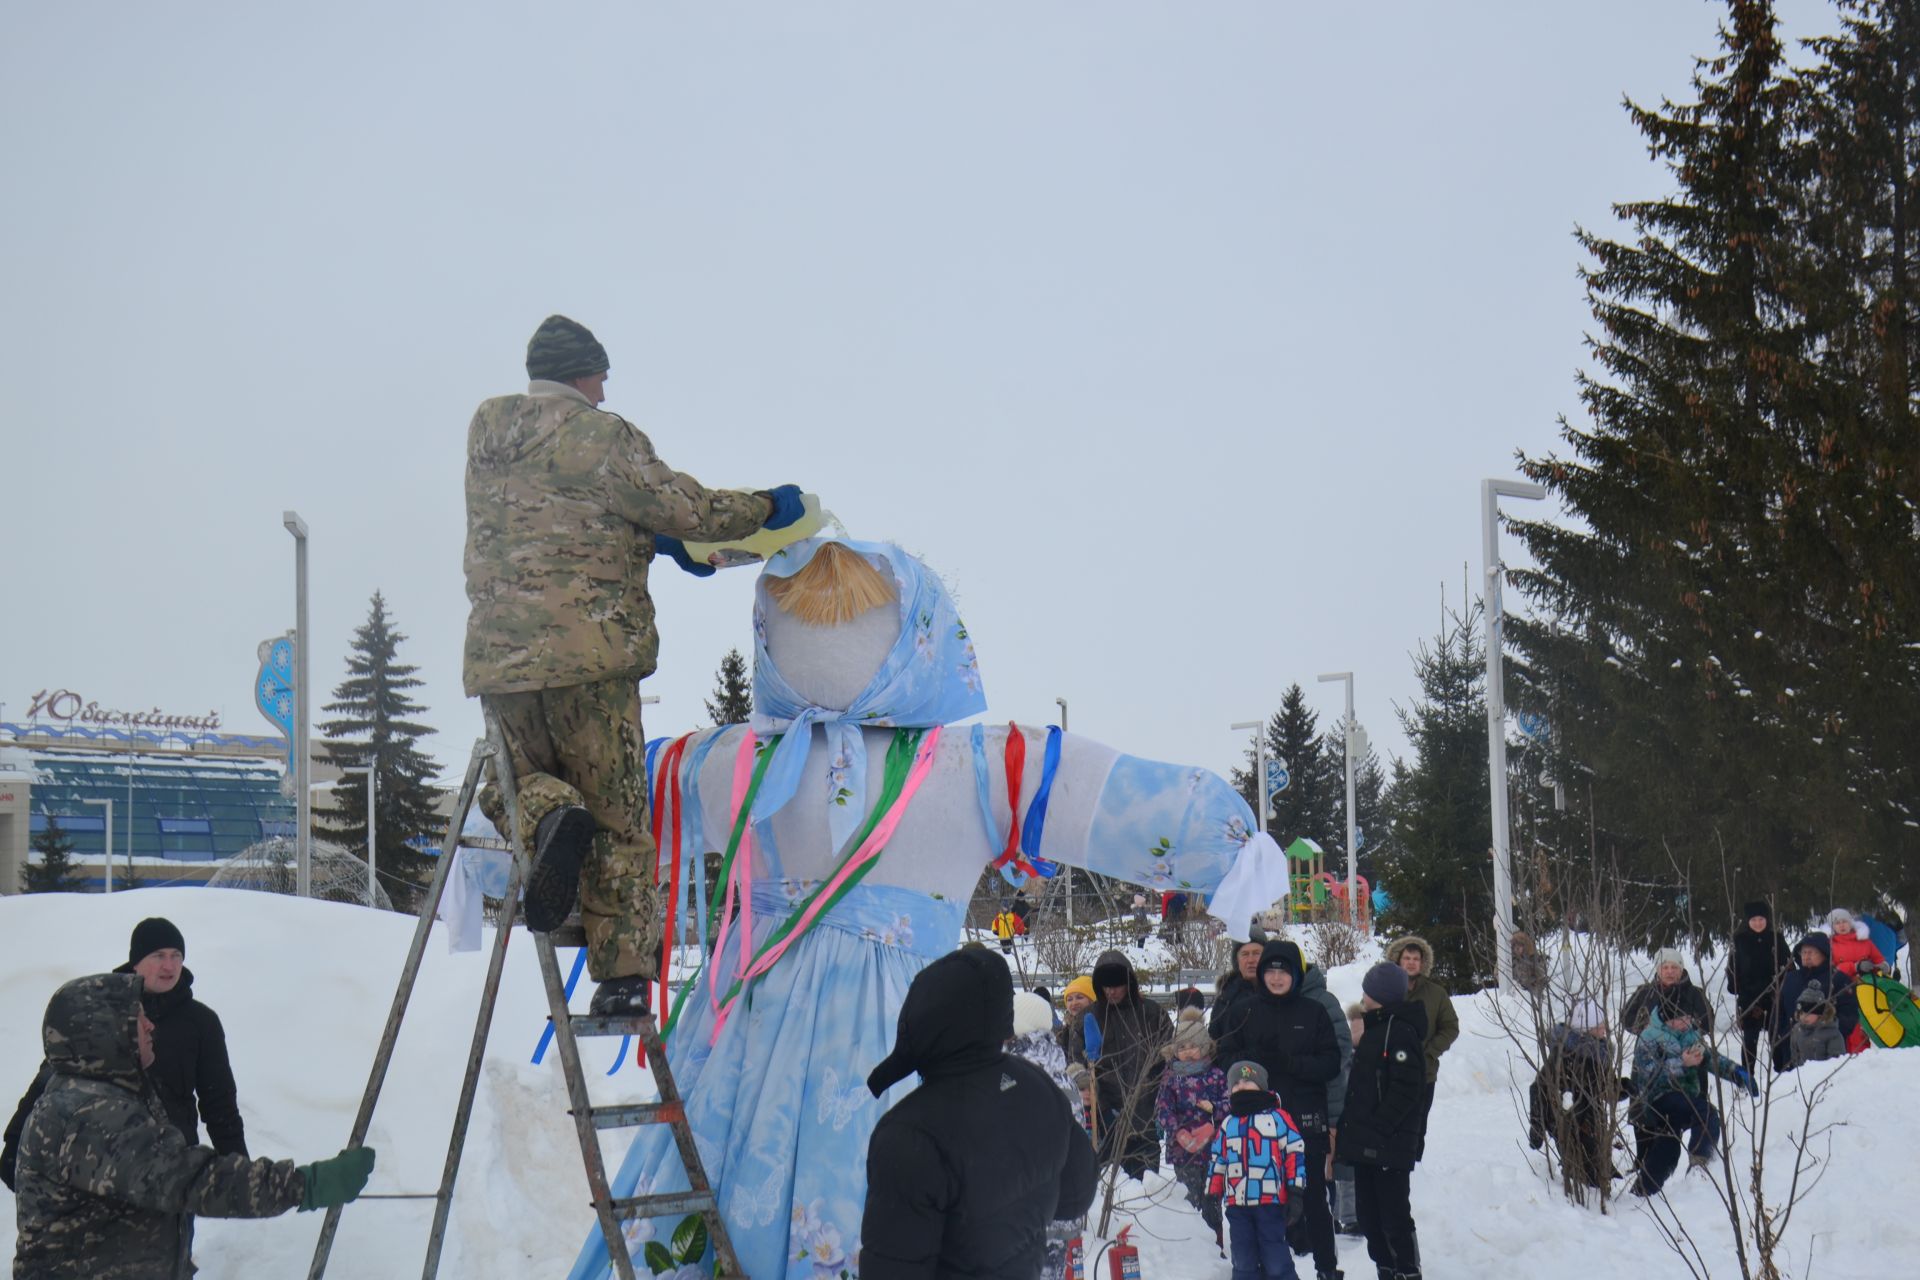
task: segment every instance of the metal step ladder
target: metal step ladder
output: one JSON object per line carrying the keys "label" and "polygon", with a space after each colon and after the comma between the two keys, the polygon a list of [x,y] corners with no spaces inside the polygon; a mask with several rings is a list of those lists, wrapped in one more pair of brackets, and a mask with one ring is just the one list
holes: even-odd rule
{"label": "metal step ladder", "polygon": [[[543,977],[553,1029],[593,1205],[615,1275],[624,1280],[637,1280],[620,1224],[630,1218],[700,1213],[714,1250],[716,1280],[744,1280],[707,1178],[653,1017],[571,1015],[555,948],[585,944],[578,925],[567,925],[549,934],[531,934]],[[440,1185],[436,1193],[362,1195],[359,1200],[433,1200],[437,1203],[421,1277],[433,1280],[440,1264],[451,1206],[506,955],[518,913],[520,890],[530,871],[531,853],[520,847],[516,784],[498,724],[487,716],[487,737],[475,743],[348,1142],[350,1148],[364,1145],[458,844],[487,843],[513,853],[508,889],[500,911]],[[616,1198],[611,1195],[598,1132],[649,1124],[669,1124],[691,1189],[687,1192]],[[577,1043],[579,1036],[633,1035],[640,1041],[658,1089],[657,1102],[595,1107],[589,1097]],[[505,800],[509,831],[505,842],[462,840],[461,833],[485,775],[490,774]],[[308,1275],[311,1280],[322,1279],[340,1223],[341,1206],[327,1209]]]}

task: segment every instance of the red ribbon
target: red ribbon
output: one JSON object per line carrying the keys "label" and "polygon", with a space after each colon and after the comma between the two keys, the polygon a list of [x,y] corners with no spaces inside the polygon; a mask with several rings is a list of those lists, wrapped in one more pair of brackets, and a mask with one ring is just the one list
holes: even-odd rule
{"label": "red ribbon", "polygon": [[[692,735],[679,737],[660,752],[655,771],[651,824],[656,853],[652,870],[653,883],[657,888],[660,881],[659,852],[663,849],[664,813],[669,795],[672,801],[671,856],[665,926],[658,976],[660,996],[654,1006],[656,1010],[667,1009],[670,998],[669,970],[673,949],[676,911],[682,876],[682,830],[680,798],[680,775],[685,749]],[[643,1044],[636,1049],[636,1065],[645,1067],[645,1050]]]}
{"label": "red ribbon", "polygon": [[1035,869],[1020,853],[1020,794],[1024,771],[1025,744],[1024,737],[1016,724],[1010,723],[1004,750],[1007,794],[1010,817],[1008,838],[1005,848],[991,865],[1005,876],[1005,869],[1010,863],[1015,871],[1030,877],[1036,874]]}

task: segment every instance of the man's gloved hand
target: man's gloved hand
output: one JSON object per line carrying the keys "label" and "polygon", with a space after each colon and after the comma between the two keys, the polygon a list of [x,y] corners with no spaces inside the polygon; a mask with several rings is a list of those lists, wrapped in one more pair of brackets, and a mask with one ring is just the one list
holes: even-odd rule
{"label": "man's gloved hand", "polygon": [[711,575],[717,570],[711,565],[695,561],[690,556],[682,540],[662,535],[655,535],[654,544],[656,554],[670,557],[674,562],[686,572],[694,576],[703,578]]}
{"label": "man's gloved hand", "polygon": [[1286,1222],[1289,1229],[1296,1228],[1304,1216],[1306,1205],[1304,1189],[1289,1188],[1286,1204]]}
{"label": "man's gloved hand", "polygon": [[353,1201],[365,1187],[375,1162],[375,1150],[368,1147],[347,1148],[334,1157],[303,1166],[299,1170],[304,1179],[305,1191],[299,1209],[303,1211],[334,1207]]}
{"label": "man's gloved hand", "polygon": [[767,491],[760,491],[761,496],[769,498],[773,510],[763,526],[768,529],[776,530],[786,528],[799,520],[804,513],[801,491],[797,485],[786,484]]}

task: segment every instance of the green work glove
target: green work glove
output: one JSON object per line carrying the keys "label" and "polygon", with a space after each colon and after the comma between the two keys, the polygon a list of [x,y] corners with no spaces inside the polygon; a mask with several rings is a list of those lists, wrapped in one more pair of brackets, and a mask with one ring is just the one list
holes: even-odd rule
{"label": "green work glove", "polygon": [[303,1166],[299,1169],[306,1187],[299,1210],[306,1211],[343,1205],[356,1199],[365,1186],[375,1163],[375,1150],[367,1147],[345,1149],[334,1157]]}

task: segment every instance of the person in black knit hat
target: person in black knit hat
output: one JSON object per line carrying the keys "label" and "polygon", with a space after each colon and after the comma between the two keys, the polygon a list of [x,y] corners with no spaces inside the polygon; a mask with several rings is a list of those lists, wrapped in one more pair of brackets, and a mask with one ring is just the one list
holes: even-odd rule
{"label": "person in black knit hat", "polygon": [[[220,1155],[248,1153],[223,1027],[215,1012],[193,996],[193,973],[185,967],[186,942],[179,928],[166,918],[152,917],[137,923],[131,935],[128,960],[113,972],[137,974],[143,979],[142,1005],[153,1026],[154,1065],[146,1072],[172,1124],[192,1146],[200,1143],[199,1121],[205,1120],[209,1145]],[[0,1179],[13,1188],[18,1141],[31,1111],[51,1076],[44,1062],[4,1132],[4,1147],[0,1149]]]}

